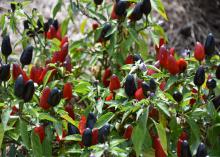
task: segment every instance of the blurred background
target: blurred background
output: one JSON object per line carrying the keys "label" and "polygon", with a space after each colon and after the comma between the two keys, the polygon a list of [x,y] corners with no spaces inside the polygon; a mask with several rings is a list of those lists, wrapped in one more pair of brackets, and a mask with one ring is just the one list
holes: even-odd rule
{"label": "blurred background", "polygon": [[[158,21],[163,28],[164,28],[166,33],[169,40],[169,45],[175,47],[178,52],[183,51],[186,49],[192,49],[196,41],[199,41],[203,43],[208,33],[213,33],[216,39],[217,47],[219,51],[220,45],[220,0],[162,0],[166,10],[169,20],[165,21],[156,14],[155,13],[155,18],[158,18]],[[30,7],[30,9],[36,8],[48,19],[51,15],[51,11],[54,6],[57,2],[56,0],[32,0]],[[78,15],[75,21],[77,21],[73,27],[71,31],[71,37],[75,39],[79,38],[83,35],[79,33],[80,26],[83,20],[83,15]],[[0,14],[10,8],[10,0],[0,0]],[[64,7],[63,11],[56,16],[61,22],[63,16],[68,15]],[[91,25],[90,25],[92,21],[88,21],[87,25],[91,30]],[[69,0],[64,0],[66,6],[69,4]]]}

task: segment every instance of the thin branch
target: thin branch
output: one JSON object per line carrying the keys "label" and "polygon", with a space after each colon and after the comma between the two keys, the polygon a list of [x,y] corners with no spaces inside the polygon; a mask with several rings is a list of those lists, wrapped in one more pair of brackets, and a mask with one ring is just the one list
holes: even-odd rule
{"label": "thin branch", "polygon": [[[84,8],[80,8],[80,5],[78,0],[76,2],[76,6],[79,11],[85,16],[96,21],[96,22],[100,24],[102,23],[98,20],[99,19],[95,17],[88,14]],[[70,3],[71,6],[73,2],[70,0],[71,5]],[[73,7],[70,8],[73,10]]]}

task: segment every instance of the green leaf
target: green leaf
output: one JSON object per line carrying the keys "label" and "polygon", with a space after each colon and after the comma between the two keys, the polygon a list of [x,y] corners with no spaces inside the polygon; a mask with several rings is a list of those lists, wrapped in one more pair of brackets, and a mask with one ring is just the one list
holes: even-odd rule
{"label": "green leaf", "polygon": [[73,135],[70,135],[65,137],[64,140],[69,141],[81,141],[82,139],[81,135],[77,134]]}
{"label": "green leaf", "polygon": [[147,69],[151,69],[155,71],[160,73],[161,71],[153,65],[146,65]]}
{"label": "green leaf", "polygon": [[114,140],[110,141],[110,146],[113,147],[114,147],[126,141],[125,139],[112,139]]}
{"label": "green leaf", "polygon": [[162,112],[165,113],[169,118],[170,116],[169,109],[165,103],[160,102],[156,104],[160,110],[164,111]]}
{"label": "green leaf", "polygon": [[146,134],[147,127],[146,129],[148,114],[148,110],[145,110],[138,121],[137,126],[133,129],[132,136],[133,137],[131,137],[135,152],[136,152],[136,156],[138,156],[142,153],[142,149],[144,142]]}
{"label": "green leaf", "polygon": [[66,120],[70,123],[76,126],[78,126],[78,123],[75,121],[69,116],[67,115],[69,114],[64,114],[59,116],[62,116],[60,117]]}
{"label": "green leaf", "polygon": [[41,145],[39,136],[37,134],[36,135],[34,131],[32,131],[31,136],[31,142],[33,153],[36,157],[42,157],[43,156],[42,145]]}
{"label": "green leaf", "polygon": [[161,1],[162,0],[151,0],[151,4],[153,9],[154,9],[166,20],[168,20],[164,7],[164,6]]}
{"label": "green leaf", "polygon": [[6,129],[8,121],[9,121],[10,117],[11,109],[6,109],[4,110],[3,111],[1,117],[4,130]]}
{"label": "green leaf", "polygon": [[89,92],[90,92],[90,86],[91,86],[89,82],[81,81],[78,83],[77,84],[74,89],[75,89],[75,92],[78,93],[85,95],[86,94]]}
{"label": "green leaf", "polygon": [[57,4],[55,6],[53,10],[53,17],[54,19],[56,15],[61,8],[62,4],[62,0],[57,0]]}
{"label": "green leaf", "polygon": [[27,127],[27,123],[20,119],[19,122],[20,131],[21,137],[23,142],[26,147],[26,148],[30,148],[30,141],[29,137],[30,137]]}
{"label": "green leaf", "polygon": [[69,18],[65,19],[62,23],[61,30],[61,34],[63,38],[66,34],[67,34],[69,21]]}
{"label": "green leaf", "polygon": [[157,132],[159,136],[160,141],[163,149],[166,154],[167,154],[167,142],[166,131],[162,124],[159,124],[154,121],[155,126],[157,130]]}
{"label": "green leaf", "polygon": [[188,123],[191,129],[191,134],[190,139],[191,149],[194,155],[195,152],[196,153],[197,148],[200,142],[200,136],[201,132],[200,134],[200,129],[196,122],[190,117],[187,118],[187,123]]}
{"label": "green leaf", "polygon": [[98,119],[95,125],[96,128],[100,128],[105,124],[109,122],[114,116],[114,114],[115,113],[109,112],[105,114],[98,118]]}
{"label": "green leaf", "polygon": [[54,70],[55,69],[51,70],[47,71],[47,72],[43,80],[43,83],[44,87],[45,87],[49,80],[51,75],[52,75],[52,74]]}
{"label": "green leaf", "polygon": [[178,78],[175,76],[171,76],[168,80],[165,87],[165,90],[167,90],[178,81]]}
{"label": "green leaf", "polygon": [[39,119],[42,120],[47,120],[53,122],[57,122],[57,120],[53,117],[46,113],[40,113],[39,115]]}
{"label": "green leaf", "polygon": [[50,127],[51,126],[47,126],[45,129],[46,135],[43,141],[42,146],[43,153],[45,157],[51,157],[52,155],[52,142],[54,134],[53,133]]}
{"label": "green leaf", "polygon": [[166,39],[165,33],[162,27],[158,25],[153,25],[151,30],[150,33],[152,38],[155,45],[159,45],[159,41],[161,37]]}
{"label": "green leaf", "polygon": [[5,15],[4,13],[1,17],[0,22],[0,26],[2,30],[4,29],[5,25]]}
{"label": "green leaf", "polygon": [[87,19],[84,19],[81,24],[80,27],[80,31],[83,35],[84,34],[86,23],[87,25]]}
{"label": "green leaf", "polygon": [[4,128],[2,123],[0,123],[0,148],[3,148],[1,146],[3,141],[4,135]]}

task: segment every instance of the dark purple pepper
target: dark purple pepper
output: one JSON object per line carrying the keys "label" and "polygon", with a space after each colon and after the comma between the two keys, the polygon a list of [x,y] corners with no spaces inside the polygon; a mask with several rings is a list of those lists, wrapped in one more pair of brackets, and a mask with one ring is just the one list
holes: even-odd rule
{"label": "dark purple pepper", "polygon": [[48,99],[48,101],[47,101],[49,105],[54,106],[58,105],[60,101],[62,96],[61,97],[61,92],[60,91],[56,86],[50,93]]}
{"label": "dark purple pepper", "polygon": [[141,61],[139,62],[143,62],[143,60],[140,54],[134,54],[133,58],[134,62]]}
{"label": "dark purple pepper", "polygon": [[90,112],[87,117],[86,127],[92,129],[93,129],[97,119],[96,118],[95,114],[91,112]]}
{"label": "dark purple pepper", "polygon": [[32,60],[33,50],[33,46],[30,45],[26,47],[23,51],[20,58],[20,61],[23,66],[25,65],[29,65],[30,64]]}
{"label": "dark purple pepper", "polygon": [[10,77],[10,64],[3,64],[0,68],[0,80],[3,81],[8,81]]}
{"label": "dark purple pepper", "polygon": [[58,20],[54,20],[52,24],[57,31],[59,27],[59,23]]}
{"label": "dark purple pepper", "polygon": [[25,83],[22,75],[20,74],[17,78],[15,82],[14,88],[14,92],[15,96],[16,96],[20,98],[22,98],[24,91]]}
{"label": "dark purple pepper", "polygon": [[138,2],[135,6],[135,7],[132,12],[130,16],[129,17],[131,21],[137,21],[141,19],[143,15],[141,8],[142,4],[142,2]]}
{"label": "dark purple pepper", "polygon": [[146,15],[146,16],[151,12],[151,8],[152,9],[150,0],[143,0],[142,4],[141,5],[141,9],[142,13]]}
{"label": "dark purple pepper", "polygon": [[28,80],[25,85],[24,87],[23,98],[24,102],[29,102],[32,98],[34,94],[35,89],[34,86],[34,82],[32,80]]}
{"label": "dark purple pepper", "polygon": [[70,123],[68,123],[68,135],[80,134],[79,129],[74,125]]}
{"label": "dark purple pepper", "polygon": [[97,5],[101,5],[103,1],[104,0],[94,0],[94,3]]}
{"label": "dark purple pepper", "polygon": [[212,101],[214,106],[216,110],[219,110],[220,108],[220,95],[216,96]]}
{"label": "dark purple pepper", "polygon": [[206,147],[204,143],[200,143],[197,149],[197,151],[195,157],[207,157],[207,152]]}
{"label": "dark purple pepper", "polygon": [[214,90],[212,89],[216,88],[216,83],[215,79],[208,79],[206,83],[206,85],[209,90]]}
{"label": "dark purple pepper", "polygon": [[131,74],[129,74],[126,79],[125,82],[124,86],[125,92],[126,93],[128,97],[133,97],[137,88],[136,89],[135,79],[133,75]]}
{"label": "dark purple pepper", "polygon": [[184,140],[181,145],[181,156],[179,157],[192,157],[192,156],[189,144],[187,140]]}
{"label": "dark purple pepper", "polygon": [[16,4],[14,3],[9,4],[11,5],[11,8],[12,12],[15,12],[16,8]]}
{"label": "dark purple pepper", "polygon": [[109,40],[111,36],[111,35],[106,36],[111,29],[112,28],[111,24],[107,24],[109,23],[105,24],[101,32],[99,40],[100,39],[101,39],[105,41]]}
{"label": "dark purple pepper", "polygon": [[205,82],[205,72],[204,67],[200,66],[197,70],[195,75],[194,78],[194,84],[199,87]]}
{"label": "dark purple pepper", "polygon": [[90,128],[86,128],[83,133],[82,137],[82,141],[84,146],[89,147],[92,145],[92,130]]}
{"label": "dark purple pepper", "polygon": [[105,124],[103,127],[98,130],[98,140],[100,143],[104,143],[107,139],[108,135],[109,137],[110,131],[110,125],[109,124]]}
{"label": "dark purple pepper", "polygon": [[205,50],[205,54],[209,56],[213,55],[215,52],[215,39],[212,33],[209,33],[206,39],[205,46],[204,45]]}
{"label": "dark purple pepper", "polygon": [[155,91],[156,93],[157,85],[154,79],[152,77],[149,82],[150,90],[150,91],[154,93]]}
{"label": "dark purple pepper", "polygon": [[146,97],[150,96],[149,95],[150,87],[146,82],[142,82],[142,89],[145,96]]}
{"label": "dark purple pepper", "polygon": [[7,57],[12,53],[12,49],[10,39],[11,38],[7,35],[6,34],[3,38],[1,48],[2,54],[6,57]]}
{"label": "dark purple pepper", "polygon": [[119,0],[120,1],[116,2],[115,11],[116,15],[120,17],[125,16],[126,16],[127,12],[126,11],[128,4],[128,2],[127,1]]}
{"label": "dark purple pepper", "polygon": [[23,22],[24,30],[30,29],[29,28],[29,24],[31,23],[27,20],[24,20]]}
{"label": "dark purple pepper", "polygon": [[215,75],[216,73],[216,78],[219,79],[220,79],[220,64],[219,64],[216,70]]}
{"label": "dark purple pepper", "polygon": [[183,98],[182,94],[178,91],[175,91],[172,96],[173,96],[174,100],[178,102],[181,102]]}

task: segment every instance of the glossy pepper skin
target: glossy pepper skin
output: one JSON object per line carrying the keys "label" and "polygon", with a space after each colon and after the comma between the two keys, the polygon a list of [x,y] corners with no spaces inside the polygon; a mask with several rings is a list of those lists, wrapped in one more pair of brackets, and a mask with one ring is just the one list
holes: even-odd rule
{"label": "glossy pepper skin", "polygon": [[54,106],[58,105],[61,99],[61,92],[60,91],[56,86],[50,93],[47,101],[49,105]]}
{"label": "glossy pepper skin", "polygon": [[120,85],[120,81],[117,75],[113,74],[110,79],[109,90],[112,91],[119,89],[121,86]]}
{"label": "glossy pepper skin", "polygon": [[162,147],[159,137],[155,137],[153,140],[153,144],[155,151],[155,157],[167,157]]}
{"label": "glossy pepper skin", "polygon": [[143,90],[143,92],[146,98],[147,96],[148,98],[149,93],[148,92],[150,91],[150,87],[149,84],[145,83],[147,82],[142,82],[142,85],[141,86]]}
{"label": "glossy pepper skin", "polygon": [[32,60],[33,50],[33,46],[30,45],[28,46],[24,49],[20,58],[20,61],[23,66],[25,65],[29,65],[30,64]]}
{"label": "glossy pepper skin", "polygon": [[199,42],[197,42],[195,46],[194,52],[194,56],[198,61],[202,61],[205,57],[205,50],[203,45]]}
{"label": "glossy pepper skin", "polygon": [[55,19],[52,24],[56,31],[57,31],[59,27],[59,23],[57,19]]}
{"label": "glossy pepper skin", "polygon": [[116,2],[115,10],[115,14],[119,17],[121,17],[126,16],[127,12],[126,11],[128,4],[128,2],[126,1],[118,0],[120,1]]}
{"label": "glossy pepper skin", "polygon": [[197,151],[195,157],[207,157],[208,154],[207,153],[206,147],[204,143],[200,143],[197,149]]}
{"label": "glossy pepper skin", "polygon": [[141,8],[142,14],[143,12],[146,16],[151,12],[151,8],[152,9],[150,0],[143,0],[142,3]]}
{"label": "glossy pepper skin", "polygon": [[214,54],[215,52],[215,39],[212,33],[209,33],[207,37],[205,43],[205,47],[204,45],[205,49],[205,54],[208,56],[210,56]]}
{"label": "glossy pepper skin", "polygon": [[207,88],[210,90],[212,90],[216,88],[216,84],[217,84],[215,79],[208,79],[206,83]]}
{"label": "glossy pepper skin", "polygon": [[65,83],[64,87],[63,88],[63,98],[65,98],[67,100],[71,100],[72,96],[72,87],[71,83]]}
{"label": "glossy pepper skin", "polygon": [[179,73],[180,69],[179,71],[179,68],[178,64],[175,58],[173,57],[175,56],[169,55],[167,59],[167,68],[169,72],[171,75],[175,75]]}
{"label": "glossy pepper skin", "polygon": [[175,91],[172,96],[173,96],[174,100],[178,102],[181,102],[183,98],[182,94],[178,91]]}
{"label": "glossy pepper skin", "polygon": [[47,110],[51,107],[48,103],[47,101],[51,91],[49,87],[45,87],[42,91],[40,98],[39,106],[45,110]]}
{"label": "glossy pepper skin", "polygon": [[151,88],[149,88],[151,92],[155,93],[157,88],[157,85],[154,79],[152,77],[149,82],[149,87]]}
{"label": "glossy pepper skin", "polygon": [[98,138],[100,143],[104,143],[107,139],[107,138],[110,133],[110,125],[109,124],[105,124],[102,128],[99,129],[98,136],[99,134]]}
{"label": "glossy pepper skin", "polygon": [[94,145],[98,144],[98,128],[93,128],[92,131],[92,145]]}
{"label": "glossy pepper skin", "polygon": [[133,126],[132,125],[128,125],[126,128],[124,133],[123,136],[125,139],[129,140],[131,137],[133,129]]}
{"label": "glossy pepper skin", "polygon": [[188,65],[186,61],[184,60],[186,59],[180,58],[177,62],[179,68],[179,72],[183,72],[187,69],[187,65]]}
{"label": "glossy pepper skin", "polygon": [[182,142],[181,149],[181,156],[179,157],[192,157],[192,156],[189,144],[187,140],[185,140]]}
{"label": "glossy pepper skin", "polygon": [[110,40],[111,35],[106,36],[111,29],[112,28],[111,24],[107,23],[103,25],[105,26],[103,27],[100,35],[100,36],[98,40],[100,42],[104,42]]}
{"label": "glossy pepper skin", "polygon": [[86,126],[88,128],[93,129],[95,124],[97,120],[95,114],[91,112],[90,112],[87,117]]}
{"label": "glossy pepper skin", "polygon": [[216,72],[215,71],[216,78],[220,80],[220,63],[217,67]]}
{"label": "glossy pepper skin", "polygon": [[124,86],[125,92],[126,93],[128,97],[133,97],[135,93],[137,88],[136,89],[135,79],[133,75],[131,74],[129,74],[126,79]]}
{"label": "glossy pepper skin", "polygon": [[69,104],[65,105],[65,111],[69,113],[68,114],[74,121],[75,117],[74,110],[73,109],[73,105],[71,103],[67,103]]}
{"label": "glossy pepper skin", "polygon": [[108,68],[107,69],[106,68],[102,78],[102,81],[105,87],[108,87],[110,83],[110,80],[109,80],[112,74],[111,75],[111,70],[112,69]]}
{"label": "glossy pepper skin", "polygon": [[194,84],[199,87],[205,82],[205,71],[203,66],[200,66],[197,70],[195,75],[194,78]]}
{"label": "glossy pepper skin", "polygon": [[10,39],[11,38],[7,35],[6,34],[3,38],[1,48],[2,54],[6,57],[7,57],[12,53],[12,49]]}
{"label": "glossy pepper skin", "polygon": [[140,20],[142,18],[143,14],[141,7],[142,7],[142,3],[140,2],[138,2],[135,6],[130,16],[129,17],[130,20],[135,22]]}
{"label": "glossy pepper skin", "polygon": [[3,64],[0,68],[0,80],[6,82],[4,81],[8,81],[10,77],[10,64]]}
{"label": "glossy pepper skin", "polygon": [[94,3],[97,5],[101,5],[103,1],[104,0],[94,0]]}
{"label": "glossy pepper skin", "polygon": [[137,61],[143,62],[143,60],[140,54],[136,53],[138,54],[134,54],[133,59],[134,62],[139,62]]}
{"label": "glossy pepper skin", "polygon": [[34,94],[35,89],[34,86],[34,82],[31,80],[30,80],[26,82],[24,87],[23,98],[24,102],[29,102],[32,98]]}
{"label": "glossy pepper skin", "polygon": [[15,12],[16,8],[16,4],[14,3],[12,3],[10,4],[12,12]]}
{"label": "glossy pepper skin", "polygon": [[80,134],[79,129],[74,125],[70,123],[68,123],[68,135]]}
{"label": "glossy pepper skin", "polygon": [[136,90],[135,95],[135,99],[137,99],[139,101],[145,98],[145,96],[143,92],[143,90],[144,89],[140,88]]}
{"label": "glossy pepper skin", "polygon": [[84,146],[89,147],[92,145],[92,130],[90,128],[86,128],[83,133],[82,137],[82,141]]}
{"label": "glossy pepper skin", "polygon": [[14,92],[15,96],[19,97],[17,98],[22,98],[24,91],[25,83],[22,75],[19,75],[16,80],[15,83],[14,88]]}
{"label": "glossy pepper skin", "polygon": [[43,141],[45,137],[45,130],[44,126],[39,126],[37,127],[34,128],[35,135],[36,133],[39,137],[41,143],[43,143]]}
{"label": "glossy pepper skin", "polygon": [[219,109],[220,105],[220,95],[219,95],[215,97],[212,101],[214,105],[216,110],[219,110],[220,108]]}

